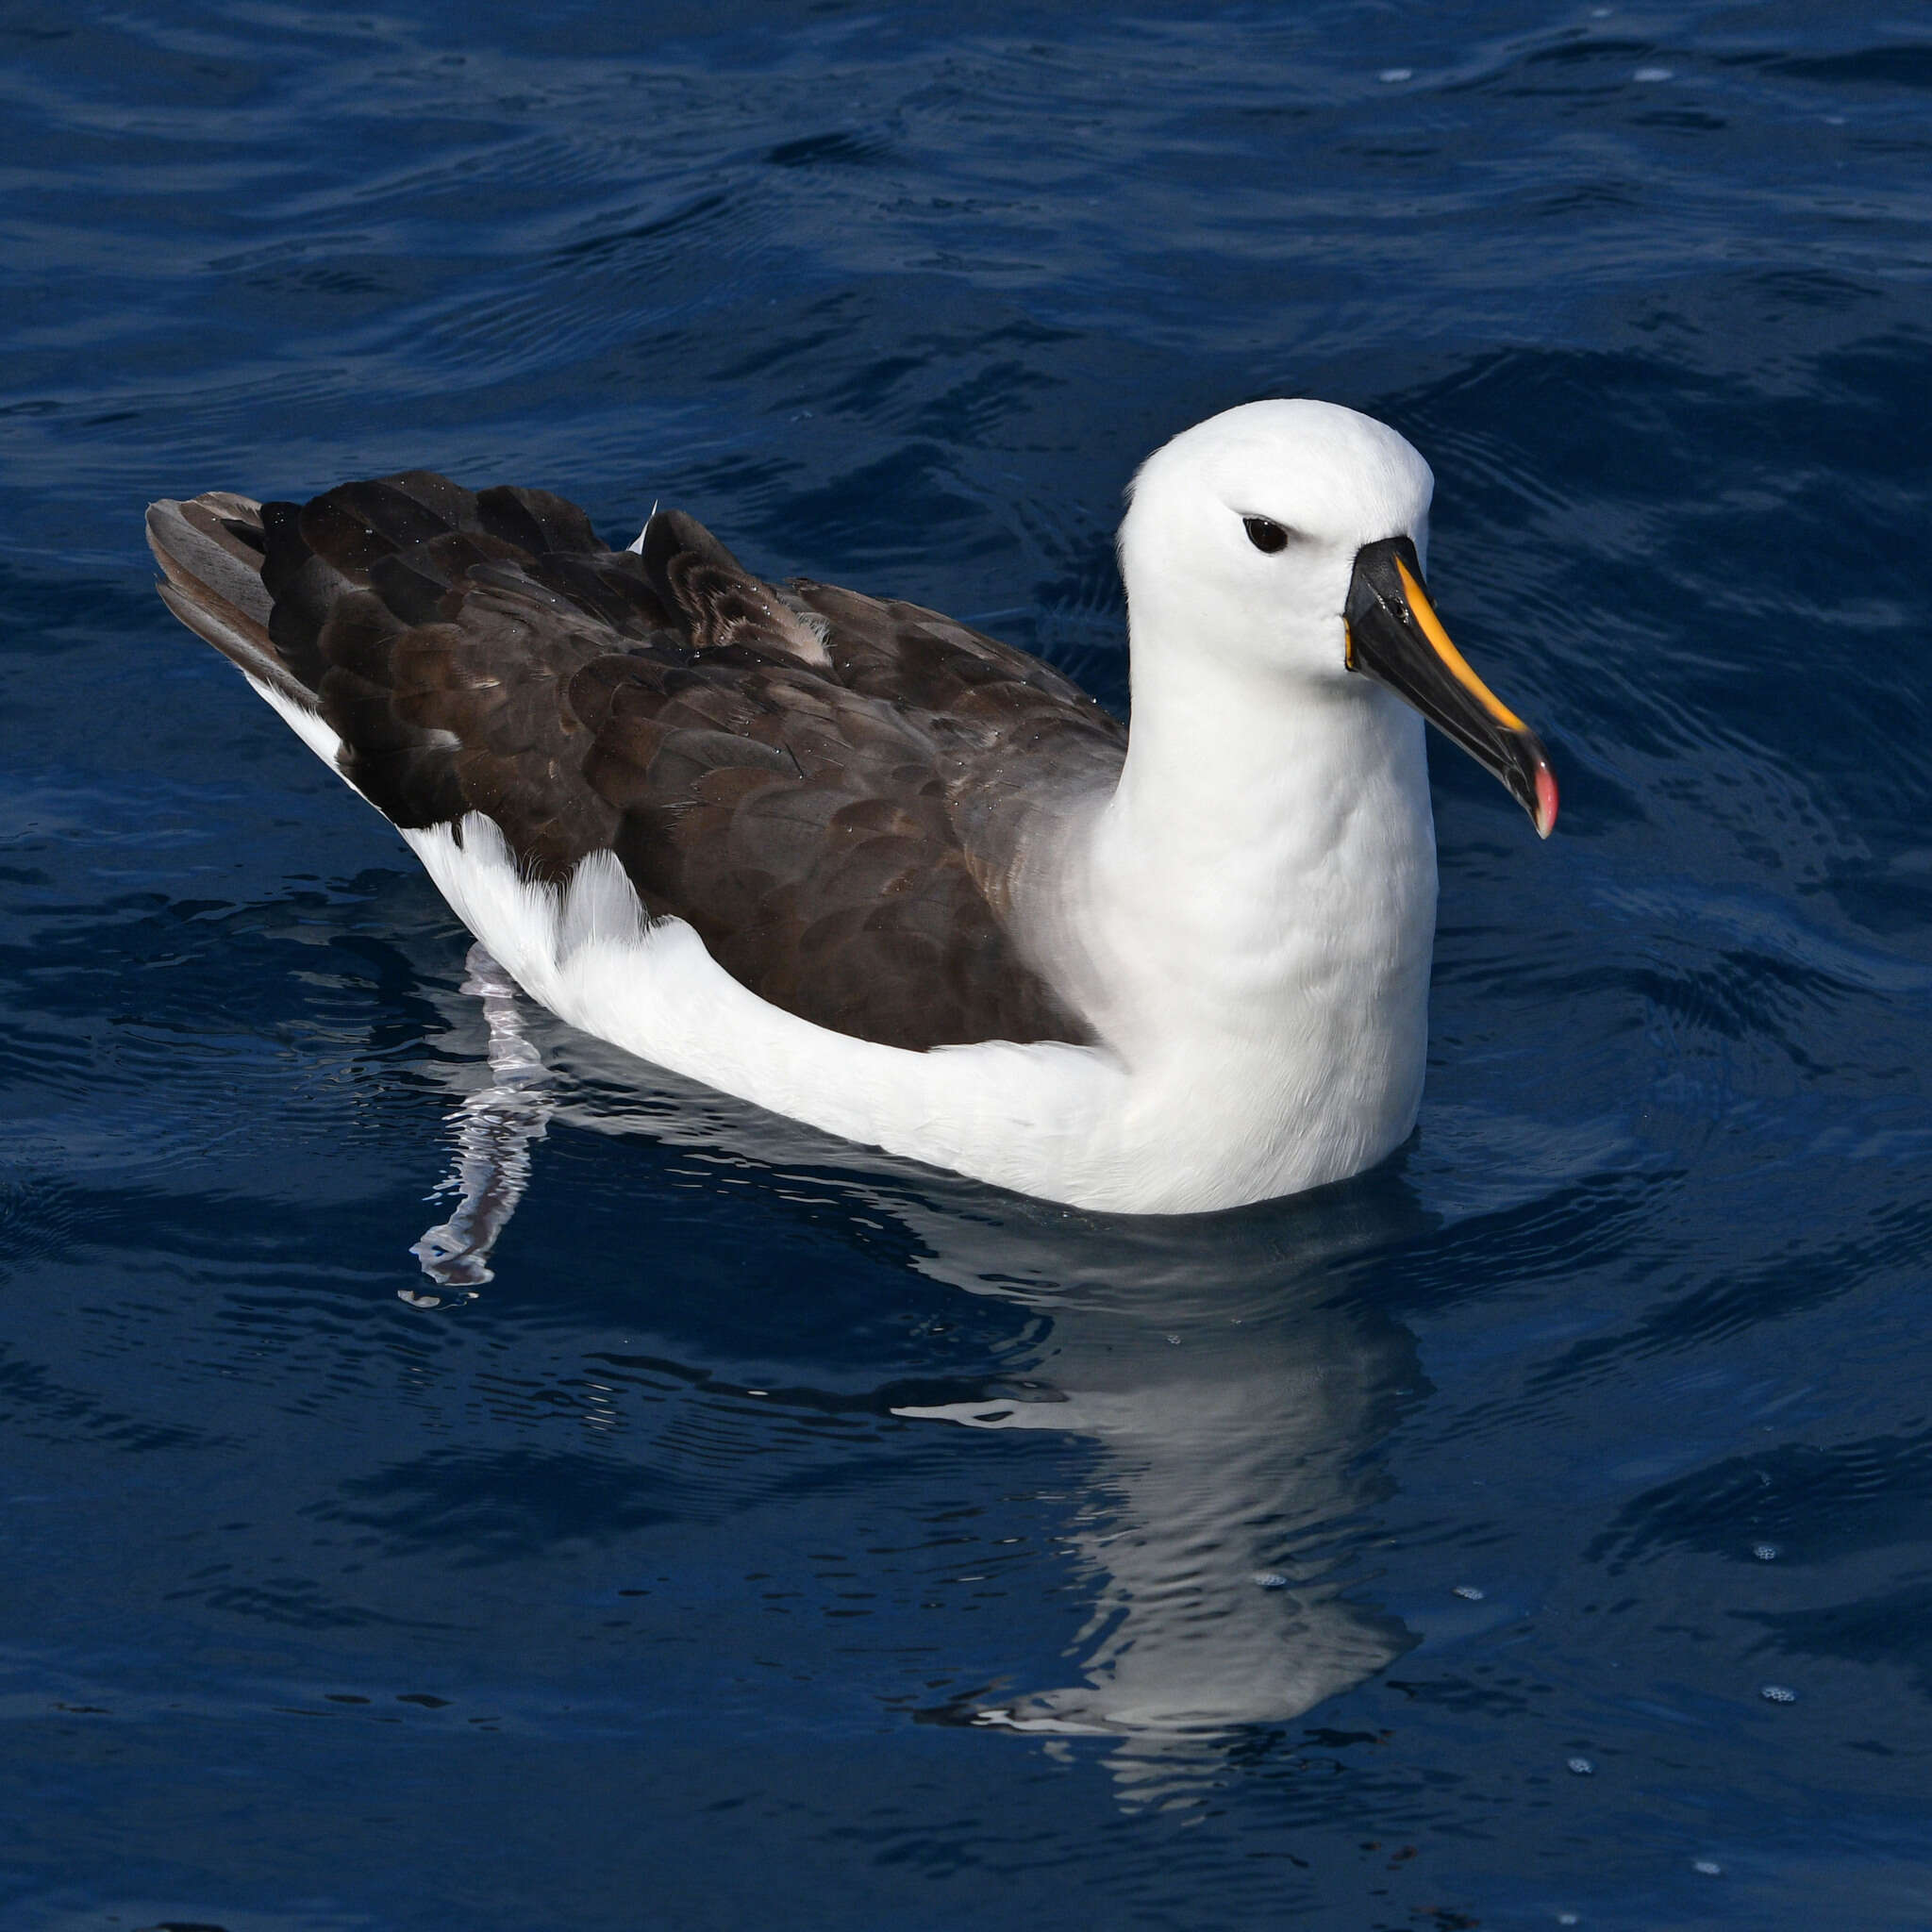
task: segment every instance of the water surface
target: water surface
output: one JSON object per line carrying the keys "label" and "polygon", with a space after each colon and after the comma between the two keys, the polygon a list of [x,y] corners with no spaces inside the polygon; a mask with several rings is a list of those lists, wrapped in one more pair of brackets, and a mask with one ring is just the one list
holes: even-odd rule
{"label": "water surface", "polygon": [[[1924,1927],[1932,1913],[1932,1412],[1925,1396],[1932,939],[1924,393],[1932,325],[1932,31],[1922,15],[1776,6],[1187,6],[1097,17],[1017,6],[571,8],[26,5],[0,21],[8,141],[1,272],[0,1269],[0,1925],[33,1932],[192,1924],[240,1932],[781,1926]],[[619,541],[661,499],[712,523],[752,563],[914,596],[1041,651],[1123,704],[1122,609],[1108,546],[1122,486],[1147,448],[1216,408],[1280,392],[1327,395],[1396,424],[1438,471],[1431,584],[1457,640],[1551,741],[1566,807],[1549,845],[1466,759],[1435,757],[1443,875],[1429,1089],[1416,1140],[1384,1170],[1317,1196],[1195,1222],[1105,1222],[867,1156],[646,1073],[525,1012],[541,1074],[497,1101],[461,932],[395,841],[153,598],[138,518],[148,498],[224,485],[283,497],[408,465],[562,489]],[[475,1291],[428,1281],[409,1248],[460,1207],[465,1130],[516,1200]]]}

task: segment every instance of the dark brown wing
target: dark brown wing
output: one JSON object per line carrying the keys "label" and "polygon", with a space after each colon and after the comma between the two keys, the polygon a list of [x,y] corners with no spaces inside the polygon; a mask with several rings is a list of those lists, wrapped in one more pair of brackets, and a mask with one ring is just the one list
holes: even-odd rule
{"label": "dark brown wing", "polygon": [[[1008,927],[1004,880],[1029,810],[1118,772],[1125,734],[1068,681],[1037,660],[933,612],[802,581],[779,591],[749,575],[704,527],[674,511],[653,517],[640,555],[606,548],[575,506],[535,490],[468,491],[424,472],[341,487],[305,505],[262,505],[258,531],[236,527],[231,497],[158,508],[150,535],[168,573],[171,608],[238,661],[265,636],[275,665],[341,738],[344,774],[399,825],[422,828],[481,811],[496,822],[529,876],[560,880],[591,850],[614,849],[649,911],[686,918],[734,978],[781,1008],[848,1035],[915,1048],[985,1040],[1085,1040],[1090,1033],[1022,958]],[[197,602],[194,568],[214,542],[227,575],[259,549],[268,609],[217,623]]]}
{"label": "dark brown wing", "polygon": [[942,776],[949,826],[972,874],[1001,920],[1010,912],[1007,891],[1018,847],[1035,813],[1117,782],[1126,745],[1126,729],[1071,680],[1041,660],[941,613],[908,602],[878,599],[835,586],[794,578],[787,587],[801,605],[826,624],[835,674],[847,689],[906,717],[923,717],[934,742],[935,768]]}

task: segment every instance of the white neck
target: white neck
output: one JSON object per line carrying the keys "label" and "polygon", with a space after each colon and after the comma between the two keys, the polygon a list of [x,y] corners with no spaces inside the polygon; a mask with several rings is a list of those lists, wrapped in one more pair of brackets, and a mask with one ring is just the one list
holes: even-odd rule
{"label": "white neck", "polygon": [[1351,676],[1314,684],[1147,636],[1134,625],[1134,713],[1127,758],[1115,793],[1072,834],[1058,870],[1063,917],[1053,936],[1057,962],[1073,962],[1072,989],[1150,1106],[1186,1111],[1191,1141],[1225,1161],[1268,1164],[1303,1186],[1358,1170],[1407,1137],[1421,1093],[1436,895],[1435,852],[1421,719],[1382,688]]}

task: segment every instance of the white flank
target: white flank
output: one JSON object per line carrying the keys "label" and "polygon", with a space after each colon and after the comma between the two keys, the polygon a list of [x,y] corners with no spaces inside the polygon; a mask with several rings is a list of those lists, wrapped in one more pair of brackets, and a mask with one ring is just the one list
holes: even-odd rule
{"label": "white flank", "polygon": [[691,926],[678,919],[647,922],[618,859],[607,850],[588,857],[562,889],[524,879],[493,821],[472,813],[460,826],[405,831],[405,837],[458,915],[529,995],[566,1021],[648,1061],[836,1134],[1027,1192],[1043,1192],[1098,1207],[1122,1206],[1105,1172],[1119,1165],[1110,1129],[1127,1085],[1119,1068],[1099,1052],[1068,1045],[993,1043],[913,1052],[858,1040],[800,1020],[750,992],[715,963]]}

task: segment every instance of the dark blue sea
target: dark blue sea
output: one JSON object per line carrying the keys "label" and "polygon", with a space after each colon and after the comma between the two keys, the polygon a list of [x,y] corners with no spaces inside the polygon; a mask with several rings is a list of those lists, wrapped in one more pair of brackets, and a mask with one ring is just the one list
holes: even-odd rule
{"label": "dark blue sea", "polygon": [[[811,5],[15,0],[0,10],[0,1925],[8,1932],[633,1932],[633,1928],[1789,1928],[1932,1926],[1932,16],[1921,6],[1470,4]],[[153,595],[143,505],[217,486],[284,498],[414,465],[569,493],[619,542],[658,500],[703,517],[752,564],[912,596],[1041,653],[1124,705],[1123,608],[1109,545],[1124,481],[1153,445],[1215,409],[1272,393],[1326,396],[1393,423],[1437,471],[1431,590],[1457,642],[1551,743],[1565,811],[1546,846],[1498,786],[1440,741],[1433,773],[1443,868],[1428,1091],[1414,1141],[1357,1182],[1219,1218],[1115,1222],[874,1157],[656,1074],[524,1008],[507,1020],[528,1080],[505,1090],[460,928],[401,845]],[[456,1215],[496,1240],[466,1284],[427,1274],[411,1248]]]}

